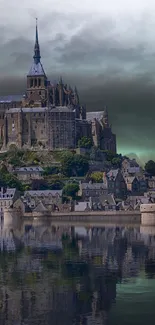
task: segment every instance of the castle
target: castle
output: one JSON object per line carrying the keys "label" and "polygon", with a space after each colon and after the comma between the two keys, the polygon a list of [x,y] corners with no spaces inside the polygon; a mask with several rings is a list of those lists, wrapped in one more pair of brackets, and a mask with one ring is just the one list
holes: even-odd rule
{"label": "castle", "polygon": [[41,60],[37,22],[36,25],[36,31],[34,51],[33,62],[27,77],[27,88],[24,95],[0,96],[0,134],[1,150],[8,150],[10,145],[14,144],[19,148],[27,149],[40,147],[51,150],[60,149],[73,149],[77,147],[79,139],[83,137],[92,138],[94,145],[103,150],[109,150],[116,153],[116,136],[112,132],[108,117],[108,113],[106,109],[102,112],[86,113],[86,108],[80,104],[79,96],[76,87],[73,89],[63,82],[62,78],[57,82],[53,82],[49,81],[43,67]]}

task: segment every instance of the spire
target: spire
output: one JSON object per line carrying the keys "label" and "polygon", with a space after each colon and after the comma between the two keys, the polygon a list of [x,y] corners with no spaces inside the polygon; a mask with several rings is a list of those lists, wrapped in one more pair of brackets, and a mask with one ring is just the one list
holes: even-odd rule
{"label": "spire", "polygon": [[40,50],[38,36],[38,29],[37,20],[38,20],[36,17],[36,34],[35,41],[34,52],[34,56],[33,56],[35,64],[38,64],[40,61],[41,56],[40,55]]}
{"label": "spire", "polygon": [[108,112],[106,107],[105,107],[103,112],[103,116],[104,118],[108,118]]}

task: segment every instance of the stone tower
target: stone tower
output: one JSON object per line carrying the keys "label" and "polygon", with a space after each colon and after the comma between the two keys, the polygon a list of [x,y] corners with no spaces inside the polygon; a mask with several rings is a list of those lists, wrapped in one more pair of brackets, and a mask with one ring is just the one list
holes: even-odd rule
{"label": "stone tower", "polygon": [[38,37],[38,33],[37,18],[36,21],[36,30],[35,43],[34,50],[33,63],[27,76],[27,89],[25,98],[26,106],[30,106],[29,105],[37,107],[44,106],[46,106],[47,102],[47,78],[44,69],[40,60],[41,59],[39,41]]}

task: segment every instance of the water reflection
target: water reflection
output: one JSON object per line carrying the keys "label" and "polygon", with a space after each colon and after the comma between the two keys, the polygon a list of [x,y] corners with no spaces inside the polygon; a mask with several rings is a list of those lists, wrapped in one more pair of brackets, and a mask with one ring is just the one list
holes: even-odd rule
{"label": "water reflection", "polygon": [[144,324],[148,321],[152,321],[155,315],[153,301],[155,301],[155,228],[143,227],[112,226],[88,227],[61,225],[54,225],[51,221],[30,223],[29,221],[14,225],[1,224],[0,237],[0,324],[7,325],[50,324],[54,325],[107,324]]}

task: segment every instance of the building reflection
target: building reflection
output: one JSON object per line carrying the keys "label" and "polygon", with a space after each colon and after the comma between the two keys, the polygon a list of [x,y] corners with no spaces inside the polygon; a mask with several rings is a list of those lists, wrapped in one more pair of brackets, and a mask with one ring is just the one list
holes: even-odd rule
{"label": "building reflection", "polygon": [[108,324],[108,319],[111,308],[117,299],[116,286],[123,281],[127,281],[138,276],[141,271],[145,269],[145,276],[150,277],[154,277],[155,273],[155,229],[142,227],[134,228],[124,226],[94,227],[84,228],[82,232],[80,227],[63,226],[53,225],[49,222],[32,223],[26,222],[20,224],[19,227],[12,225],[6,226],[1,224],[0,241],[0,324],[5,325],[26,324],[47,324],[60,325],[58,324],[77,325]]}

